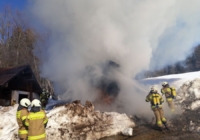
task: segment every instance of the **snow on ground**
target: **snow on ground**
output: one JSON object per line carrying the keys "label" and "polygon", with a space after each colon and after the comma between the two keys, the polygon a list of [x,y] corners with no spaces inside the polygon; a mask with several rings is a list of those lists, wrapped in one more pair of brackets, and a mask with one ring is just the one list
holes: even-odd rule
{"label": "snow on ground", "polygon": [[199,106],[200,108],[200,79],[195,79],[191,81],[186,81],[186,82],[182,84],[178,90],[177,103],[180,104],[182,103],[182,106],[184,106],[184,108],[194,110],[198,108]]}
{"label": "snow on ground", "polygon": [[148,78],[140,81],[145,85],[150,86],[154,85],[158,85],[161,90],[162,85],[161,87],[162,82],[167,81],[169,84],[177,89],[177,97],[175,101],[174,99],[177,108],[181,107],[181,111],[173,117],[171,118],[170,123],[170,127],[172,127],[176,130],[183,131],[200,132],[200,123],[199,119],[200,111],[200,71],[196,72],[195,72],[180,74],[176,74],[163,76],[151,78]]}
{"label": "snow on ground", "polygon": [[189,108],[192,109],[198,108],[200,106],[199,101],[192,102],[195,100],[196,100],[200,99],[200,71],[196,71],[198,72],[192,72],[179,74],[175,74],[162,76],[150,78],[147,78],[140,81],[143,84],[147,86],[157,85],[161,90],[162,86],[162,82],[166,82],[165,81],[169,83],[169,85],[175,87],[177,90],[177,102],[180,103],[187,99],[188,100],[190,99],[192,103],[190,104]]}
{"label": "snow on ground", "polygon": [[[162,76],[150,78],[147,78],[140,81],[142,84],[150,86],[155,85],[157,85],[161,90],[162,86],[162,82],[168,82],[170,85],[171,86],[175,87],[177,91],[177,100],[174,100],[179,103],[180,103],[186,100],[191,100],[191,104],[189,106],[190,109],[195,109],[199,107],[200,107],[200,86],[200,71],[196,71],[198,72],[192,72],[179,74],[175,74]],[[193,102],[194,101],[196,102]]]}
{"label": "snow on ground", "polygon": [[[106,112],[94,111],[94,107],[90,102],[86,102],[84,106],[78,101],[71,103],[63,106],[57,107],[47,113],[49,120],[46,130],[48,140],[62,140],[75,140],[79,139],[84,140],[93,140],[102,138],[102,137],[114,135],[121,133],[124,129],[135,126],[135,123],[125,114],[120,114],[116,112]],[[16,121],[16,114],[15,116],[18,104],[13,107],[0,107],[0,114],[2,121],[0,124],[0,140],[18,140],[17,133],[18,127]]]}
{"label": "snow on ground", "polygon": [[71,139],[80,139],[89,140],[93,139],[93,140],[102,138],[102,137],[114,135],[120,133],[126,128],[135,126],[135,123],[125,114],[121,114],[114,112],[106,112],[94,111],[94,107],[90,102],[86,102],[86,103],[87,104],[83,105],[78,102],[73,102],[75,103],[67,104],[68,105],[58,107],[54,109],[48,113],[49,122],[47,127],[47,131],[48,139],[52,139],[56,137],[58,139],[56,140]]}
{"label": "snow on ground", "polygon": [[16,118],[16,113],[18,105],[13,106],[15,107],[12,106],[8,107],[1,107],[0,105],[0,117],[1,115],[0,120],[0,140],[11,140],[13,136],[14,138],[14,133],[16,136],[18,127],[17,122],[15,116]]}
{"label": "snow on ground", "polygon": [[[98,139],[107,136],[115,135],[130,127],[134,127],[135,123],[125,114],[121,114],[116,112],[105,112],[95,111],[93,106],[90,102],[86,102],[83,106],[79,101],[75,101],[75,102],[60,106],[48,111],[47,115],[49,119],[49,122],[46,129],[47,135],[47,139],[52,140],[57,139],[55,140],[71,139],[69,140],[78,139],[85,139],[83,140]],[[148,78],[141,81],[144,85],[157,85],[161,87],[161,83],[165,81],[169,82],[170,85],[174,86],[177,90],[177,99],[175,100],[176,104],[182,107],[183,111],[183,115],[180,116],[171,121],[171,126],[175,126],[177,130],[187,130],[195,132],[200,132],[200,124],[199,120],[200,108],[200,79],[195,79],[200,77],[200,72],[192,72],[190,73],[180,74],[164,76],[152,78]],[[15,116],[18,104],[13,107],[0,107],[0,114],[1,118],[0,129],[0,140],[16,140],[19,138],[17,136],[18,128],[16,120],[16,114]]]}
{"label": "snow on ground", "polygon": [[200,100],[198,100],[193,102],[192,103],[190,108],[192,109],[190,110],[194,110],[200,107]]}
{"label": "snow on ground", "polygon": [[192,72],[179,74],[175,74],[162,76],[157,77],[147,78],[143,80],[140,81],[144,84],[150,85],[155,84],[159,84],[157,85],[161,86],[162,82],[166,81],[170,83],[170,85],[172,85],[176,87],[177,88],[178,88],[185,82],[193,80],[197,78],[200,78],[200,71],[196,71],[198,72]]}
{"label": "snow on ground", "polygon": [[195,132],[200,132],[200,123],[199,119],[200,111],[200,77],[198,80],[198,75],[194,78],[196,79],[186,81],[178,88],[177,93],[177,98],[175,101],[176,105],[181,106],[183,113],[181,114],[177,117],[172,120],[172,125],[177,128],[175,129],[178,130],[188,131]]}
{"label": "snow on ground", "polygon": [[178,74],[174,74],[161,76],[157,77],[147,78],[148,79],[174,79],[172,78],[179,79],[177,78],[183,79],[187,79],[192,80],[197,78],[200,77],[200,72],[198,71],[194,72],[191,72]]}

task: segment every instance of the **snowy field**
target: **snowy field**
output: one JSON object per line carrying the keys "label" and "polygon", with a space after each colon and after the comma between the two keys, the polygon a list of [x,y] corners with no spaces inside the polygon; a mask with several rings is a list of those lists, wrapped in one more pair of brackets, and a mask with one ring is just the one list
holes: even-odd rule
{"label": "snowy field", "polygon": [[[79,102],[74,102],[72,103],[55,108],[47,112],[49,120],[46,130],[48,139],[52,140],[56,138],[56,140],[81,139],[87,140],[94,139],[99,139],[103,137],[108,136],[115,135],[120,133],[127,128],[134,127],[135,123],[130,119],[128,115],[115,112],[101,112],[97,110],[94,110],[94,106],[90,102],[86,102],[84,105]],[[180,74],[164,76],[152,78],[148,78],[141,81],[140,82],[147,86],[158,85],[161,89],[161,83],[166,80],[169,84],[177,89],[178,94],[176,104],[182,104],[183,110],[185,109],[194,110],[200,108],[200,78],[200,72],[192,72],[190,73]],[[0,114],[1,118],[0,129],[0,140],[18,140],[17,133],[18,127],[16,121],[15,116],[18,104],[13,107],[0,107]],[[191,123],[192,127],[188,127],[192,131],[200,131],[200,125],[194,125],[194,123]],[[190,122],[194,122],[196,120],[189,120]],[[187,103],[183,102],[187,100]]]}
{"label": "snowy field", "polygon": [[192,72],[188,73],[176,74],[168,75],[157,77],[149,78],[139,81],[142,83],[146,85],[158,85],[161,89],[161,86],[162,82],[166,81],[171,85],[178,89],[184,82],[193,80],[197,78],[200,78],[200,73],[199,71],[197,72]]}

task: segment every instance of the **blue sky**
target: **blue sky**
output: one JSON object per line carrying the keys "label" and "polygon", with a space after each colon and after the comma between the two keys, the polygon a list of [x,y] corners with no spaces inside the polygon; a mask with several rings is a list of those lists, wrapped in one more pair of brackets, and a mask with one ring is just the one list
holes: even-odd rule
{"label": "blue sky", "polygon": [[12,9],[19,9],[23,10],[26,5],[27,4],[29,0],[0,0],[0,11],[6,6],[11,6]]}

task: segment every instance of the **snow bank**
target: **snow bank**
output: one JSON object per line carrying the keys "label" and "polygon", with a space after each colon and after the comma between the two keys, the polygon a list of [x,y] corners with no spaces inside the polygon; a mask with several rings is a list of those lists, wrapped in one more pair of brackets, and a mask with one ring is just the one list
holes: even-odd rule
{"label": "snow bank", "polygon": [[[94,111],[94,107],[91,103],[87,101],[85,105],[81,105],[79,101],[75,101],[75,102],[62,106],[55,108],[47,113],[49,120],[46,130],[48,140],[66,140],[70,139],[71,140],[76,139],[91,140],[99,139],[103,137],[108,136],[115,135],[122,132],[125,128],[134,127],[135,123],[125,114],[121,114],[114,112],[106,112]],[[13,106],[15,107],[9,106],[11,107],[0,107],[0,114],[1,118],[0,129],[0,140],[19,140],[17,135],[18,131],[18,127],[16,119],[16,113],[18,105]]]}
{"label": "snow bank", "polygon": [[192,110],[194,110],[200,107],[200,100],[199,100],[192,102],[191,106],[190,106]]}
{"label": "snow bank", "polygon": [[195,80],[185,82],[178,90],[177,93],[177,99],[179,104],[182,103],[182,106],[188,109],[192,109],[192,110],[196,109],[200,107],[200,79],[193,79]]}
{"label": "snow bank", "polygon": [[177,97],[176,104],[180,105],[182,107],[183,113],[173,118],[172,123],[173,127],[177,130],[185,131],[198,132],[199,134],[200,130],[200,124],[199,120],[200,108],[200,79],[193,79],[195,80],[188,81],[182,84],[182,86],[178,89],[177,93]]}
{"label": "snow bank", "polygon": [[120,133],[126,128],[135,126],[135,123],[125,114],[121,114],[114,112],[106,112],[94,111],[94,107],[90,102],[86,102],[85,106],[80,104],[80,102],[73,102],[75,103],[68,104],[64,106],[58,107],[54,109],[50,112],[48,114],[49,122],[47,126],[47,135],[48,139],[53,139],[56,137],[57,140],[70,139],[80,139],[89,140],[93,139],[93,140],[108,136],[115,135]]}
{"label": "snow bank", "polygon": [[1,118],[0,122],[1,120],[0,127],[0,140],[9,140],[13,139],[14,140],[18,140],[17,134],[18,132],[18,127],[16,119],[16,113],[18,105],[17,104],[13,107],[14,106],[6,107],[1,107],[0,105],[0,114]]}
{"label": "snow bank", "polygon": [[169,126],[175,130],[179,131],[183,131],[200,132],[200,123],[199,119],[200,111],[200,79],[196,78],[200,76],[200,71],[196,72],[194,72],[179,74],[167,75],[158,77],[150,78],[145,79],[140,82],[144,83],[147,86],[151,86],[155,84],[161,85],[162,82],[167,81],[170,85],[175,87],[177,90],[177,96],[176,100],[174,100],[177,107],[177,113],[173,115],[172,119],[168,121]]}

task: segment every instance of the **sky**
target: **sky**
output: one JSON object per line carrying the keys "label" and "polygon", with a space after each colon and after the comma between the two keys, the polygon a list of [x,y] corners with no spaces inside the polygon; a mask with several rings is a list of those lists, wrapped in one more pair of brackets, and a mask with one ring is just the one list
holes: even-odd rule
{"label": "sky", "polygon": [[[200,42],[200,20],[199,16],[200,10],[200,1],[198,0],[143,0],[128,0],[124,1],[118,0],[83,0],[61,0],[57,1],[53,0],[35,0],[30,3],[22,3],[25,1],[20,1],[21,4],[12,4],[13,7],[22,5],[29,15],[32,21],[48,30],[49,39],[48,45],[45,49],[45,61],[41,68],[42,76],[58,84],[55,90],[56,94],[62,94],[62,98],[68,100],[87,100],[94,101],[97,97],[97,92],[95,87],[98,86],[100,80],[103,76],[107,81],[116,81],[120,87],[120,91],[117,104],[122,102],[126,107],[128,111],[134,110],[130,106],[137,109],[136,105],[143,105],[142,101],[150,87],[141,85],[138,81],[133,80],[135,75],[139,72],[146,69],[156,69],[175,62],[185,59],[190,52],[192,48]],[[118,68],[110,68],[108,71],[106,63],[110,60],[120,65]]]}
{"label": "sky", "polygon": [[13,9],[19,9],[23,10],[27,4],[27,1],[29,0],[1,0],[0,3],[0,9],[1,11],[4,7],[5,6],[9,6]]}

